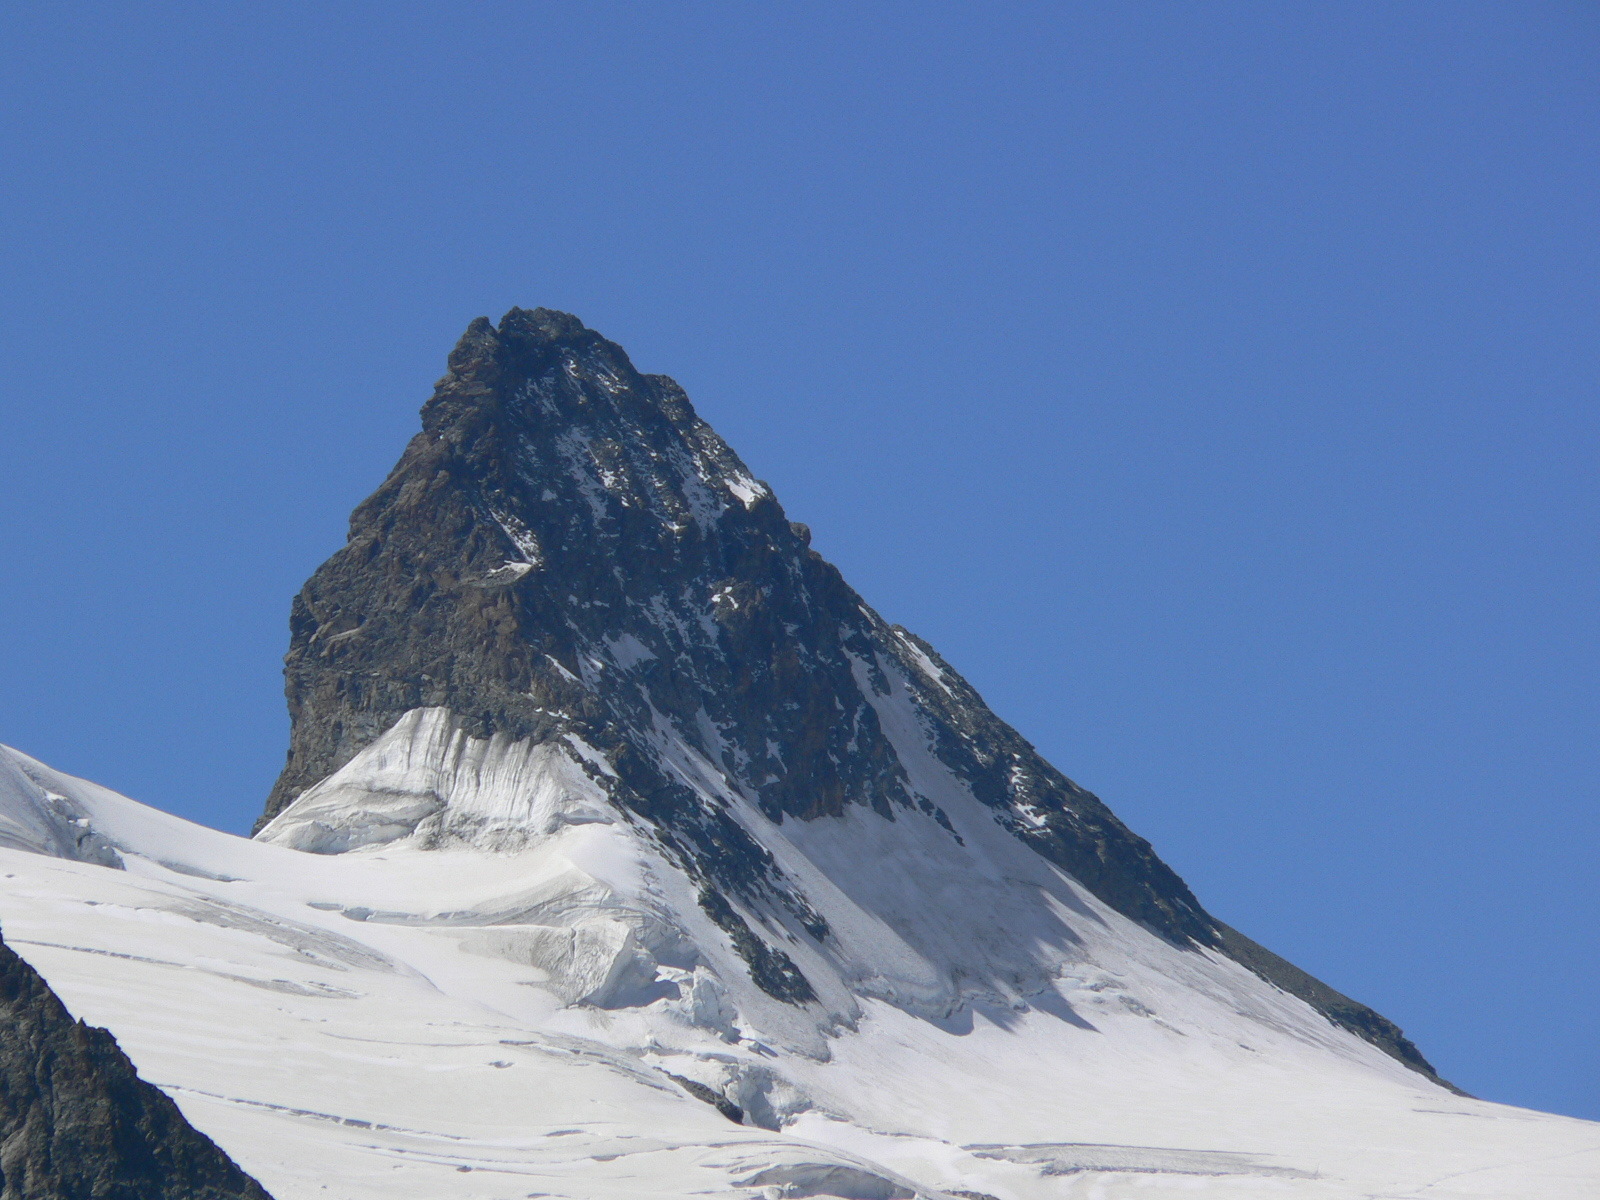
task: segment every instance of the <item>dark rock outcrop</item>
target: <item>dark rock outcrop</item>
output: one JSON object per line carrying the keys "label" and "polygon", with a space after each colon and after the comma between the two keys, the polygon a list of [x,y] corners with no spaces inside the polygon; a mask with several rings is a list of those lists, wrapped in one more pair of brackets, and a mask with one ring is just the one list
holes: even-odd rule
{"label": "dark rock outcrop", "polygon": [[496,327],[483,317],[471,323],[422,413],[423,426],[385,483],[352,514],[348,544],[319,568],[294,601],[285,682],[293,729],[287,764],[268,801],[262,824],[417,707],[446,707],[472,737],[499,733],[548,741],[571,732],[604,752],[620,778],[603,781],[616,806],[639,819],[700,886],[702,907],[731,937],[765,991],[796,1004],[813,998],[813,988],[784,951],[756,934],[727,898],[793,935],[825,940],[829,929],[741,824],[684,784],[678,751],[685,748],[773,821],[820,819],[865,804],[889,820],[914,806],[950,827],[935,803],[914,790],[867,694],[883,697],[902,676],[936,754],[1012,834],[1070,873],[1104,902],[1180,946],[1217,948],[1431,1078],[1431,1069],[1395,1026],[1236,935],[1207,914],[1181,879],[1101,802],[1051,766],[924,642],[873,613],[694,409],[672,379],[638,373],[621,349],[562,312],[513,309]]}
{"label": "dark rock outcrop", "polygon": [[735,1124],[744,1124],[744,1111],[718,1092],[708,1086],[682,1076],[666,1072],[667,1077],[677,1083],[690,1095],[716,1108],[722,1115]]}
{"label": "dark rock outcrop", "polygon": [[108,1031],[74,1020],[37,972],[0,941],[0,1200],[270,1200],[266,1192],[205,1136],[190,1125],[170,1098],[139,1077]]}

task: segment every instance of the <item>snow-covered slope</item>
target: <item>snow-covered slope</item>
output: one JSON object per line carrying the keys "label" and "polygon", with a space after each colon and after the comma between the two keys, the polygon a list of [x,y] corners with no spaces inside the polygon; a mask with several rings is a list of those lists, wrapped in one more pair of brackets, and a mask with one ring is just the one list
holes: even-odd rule
{"label": "snow-covered slope", "polygon": [[834,821],[775,825],[746,805],[738,813],[802,884],[839,941],[828,961],[792,946],[820,999],[802,1007],[780,1003],[754,985],[728,935],[704,914],[692,882],[629,823],[601,812],[586,774],[607,764],[580,745],[562,762],[531,763],[524,749],[444,736],[439,713],[420,712],[268,833],[291,841],[339,789],[356,812],[372,798],[397,797],[381,822],[418,794],[465,795],[474,814],[513,812],[517,794],[542,815],[514,847],[438,837],[443,822],[330,856],[209,831],[0,750],[0,817],[18,823],[53,806],[99,838],[87,853],[46,830],[0,851],[0,918],[8,940],[86,1020],[109,1026],[141,1071],[280,1200],[303,1198],[766,1195],[989,1195],[1008,1200],[1077,1196],[1591,1197],[1600,1178],[1600,1126],[1453,1096],[1216,952],[1181,950],[1116,913],[1000,830],[976,802],[940,799],[963,846],[933,818],[854,812]]}

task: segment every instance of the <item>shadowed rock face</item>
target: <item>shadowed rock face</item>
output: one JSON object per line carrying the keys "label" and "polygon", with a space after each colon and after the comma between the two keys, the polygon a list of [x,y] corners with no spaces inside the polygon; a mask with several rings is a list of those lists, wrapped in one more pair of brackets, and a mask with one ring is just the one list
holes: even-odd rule
{"label": "shadowed rock face", "polygon": [[12,1200],[270,1200],[266,1192],[189,1123],[166,1095],[140,1078],[109,1032],[74,1020],[36,972],[0,942],[0,1198]]}
{"label": "shadowed rock face", "polygon": [[888,693],[887,667],[904,676],[935,754],[1014,835],[1069,872],[1107,904],[1177,944],[1218,948],[1420,1071],[1433,1072],[1392,1023],[1315,981],[1209,917],[1180,878],[1098,800],[1044,761],[926,642],[881,620],[809,545],[809,535],[701,419],[673,380],[637,373],[624,352],[565,313],[512,309],[497,327],[482,317],[468,327],[422,415],[423,426],[386,482],[353,513],[348,544],[316,571],[294,602],[285,682],[293,727],[288,761],[262,816],[263,824],[416,708],[447,708],[464,733],[550,741],[573,735],[605,753],[617,776],[597,777],[618,809],[638,820],[701,887],[701,906],[730,936],[765,991],[796,1003],[813,998],[810,985],[786,954],[756,934],[727,899],[825,940],[829,931],[767,853],[738,822],[683,783],[684,762],[701,763],[775,821],[824,819],[863,804],[888,819],[914,806],[942,821],[936,805],[913,788],[865,693]]}

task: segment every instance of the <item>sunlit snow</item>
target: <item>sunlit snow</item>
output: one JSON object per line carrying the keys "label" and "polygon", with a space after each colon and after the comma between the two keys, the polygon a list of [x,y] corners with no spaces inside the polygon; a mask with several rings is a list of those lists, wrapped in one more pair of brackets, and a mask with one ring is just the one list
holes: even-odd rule
{"label": "sunlit snow", "polygon": [[[925,748],[901,679],[890,671],[891,691],[873,701],[915,788],[947,812],[953,832],[915,810],[772,824],[662,719],[660,749],[709,803],[729,806],[828,922],[824,944],[794,935],[775,914],[745,914],[806,973],[820,999],[800,1008],[762,994],[689,880],[605,794],[606,758],[576,737],[548,743],[466,737],[442,709],[417,710],[282,813],[253,841],[203,829],[0,748],[0,917],[6,941],[38,968],[76,1015],[110,1028],[139,1069],[279,1199],[775,1196],[1060,1198],[1065,1197],[1594,1197],[1600,1173],[1600,1125],[1465,1099],[1435,1086],[1224,957],[1175,947],[1111,910],[1000,827]],[[703,1098],[712,1093],[744,1114],[736,1125]]]}

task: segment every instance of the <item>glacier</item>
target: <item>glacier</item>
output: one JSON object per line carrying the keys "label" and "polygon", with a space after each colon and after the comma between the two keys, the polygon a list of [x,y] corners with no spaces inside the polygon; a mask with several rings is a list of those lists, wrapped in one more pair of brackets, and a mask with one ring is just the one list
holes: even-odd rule
{"label": "glacier", "polygon": [[[251,840],[203,828],[0,749],[1,921],[6,937],[81,1017],[110,1028],[143,1074],[276,1197],[420,1198],[774,1196],[1047,1198],[1192,1195],[1314,1197],[1590,1197],[1600,1173],[1600,1126],[1465,1098],[1432,1083],[1221,954],[1178,949],[1107,906],[1012,838],[950,783],[939,799],[964,846],[933,818],[854,811],[834,821],[774,825],[748,804],[738,814],[803,884],[840,945],[829,962],[790,946],[819,996],[800,1010],[756,988],[729,937],[697,904],[694,884],[634,827],[601,811],[593,778],[607,766],[591,747],[533,753],[513,743],[477,744],[423,709]],[[306,830],[340,823],[386,835],[338,853],[307,853]],[[77,835],[68,838],[39,815],[61,813]]]}

